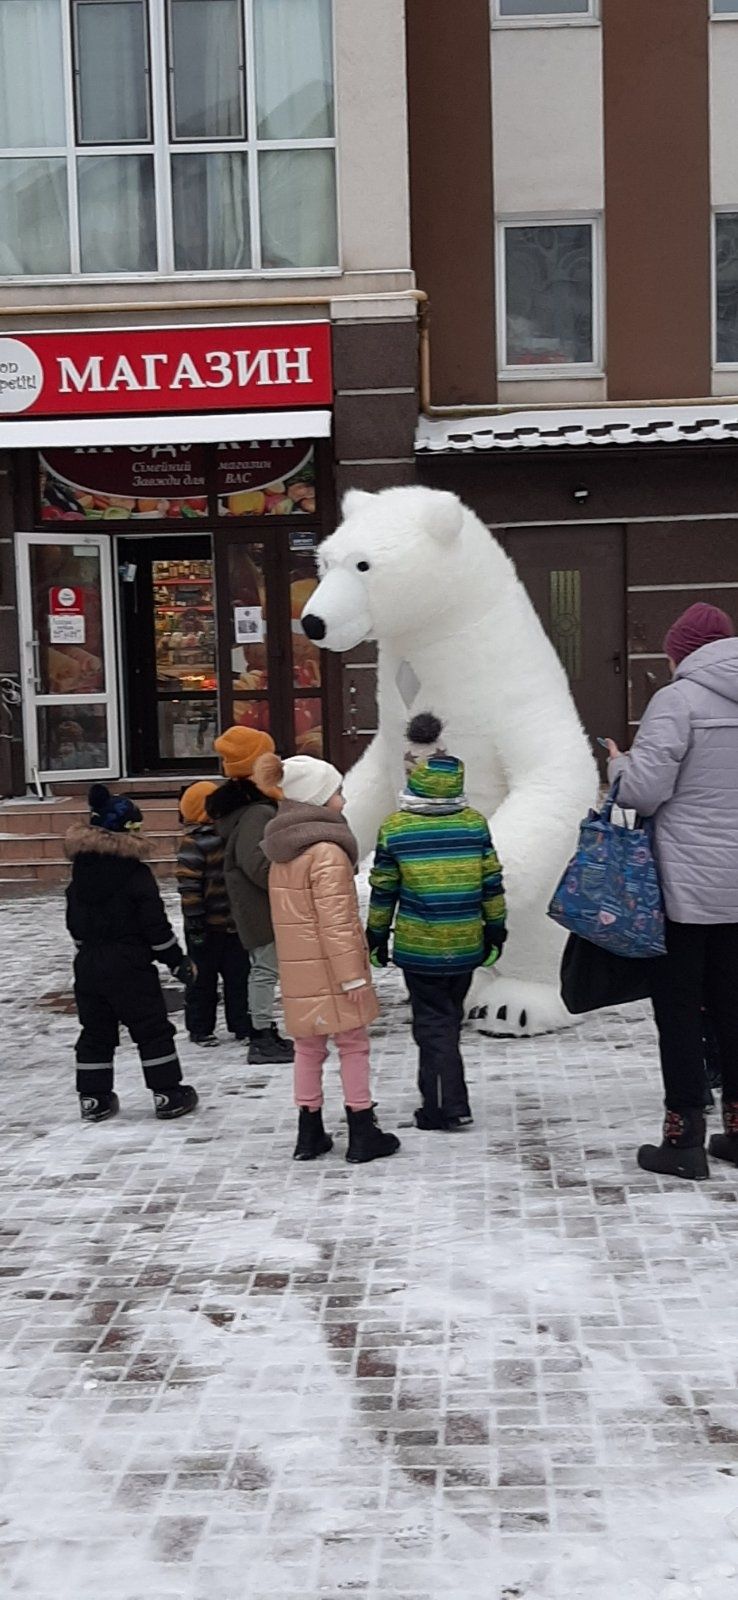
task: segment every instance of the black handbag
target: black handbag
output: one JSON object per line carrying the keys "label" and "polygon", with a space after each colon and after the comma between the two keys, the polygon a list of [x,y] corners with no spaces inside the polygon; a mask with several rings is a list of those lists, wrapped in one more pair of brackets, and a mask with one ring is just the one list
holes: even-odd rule
{"label": "black handbag", "polygon": [[580,1015],[596,1010],[650,998],[654,967],[666,958],[658,957],[634,959],[616,954],[575,934],[571,934],[564,949],[561,966],[561,993],[564,1004],[571,1014]]}

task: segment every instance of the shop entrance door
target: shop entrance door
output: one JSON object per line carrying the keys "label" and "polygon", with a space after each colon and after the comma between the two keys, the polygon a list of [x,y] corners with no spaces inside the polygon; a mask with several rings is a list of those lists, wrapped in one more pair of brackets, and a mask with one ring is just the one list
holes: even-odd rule
{"label": "shop entrance door", "polygon": [[26,777],[28,782],[116,777],[120,772],[115,661],[112,567],[109,536],[80,533],[18,535],[18,591],[26,755]]}
{"label": "shop entrance door", "polygon": [[216,649],[216,612],[211,538],[171,534],[151,539],[119,539],[117,550],[123,629],[127,706],[129,770],[134,773],[213,771],[216,761],[212,751],[218,720]]}
{"label": "shop entrance door", "polygon": [[508,530],[503,536],[504,546],[514,563],[541,620],[564,665],[582,722],[604,769],[604,754],[596,744],[597,736],[610,736],[622,743],[627,734],[627,692],[625,610],[624,530],[620,527],[587,526],[546,528]]}

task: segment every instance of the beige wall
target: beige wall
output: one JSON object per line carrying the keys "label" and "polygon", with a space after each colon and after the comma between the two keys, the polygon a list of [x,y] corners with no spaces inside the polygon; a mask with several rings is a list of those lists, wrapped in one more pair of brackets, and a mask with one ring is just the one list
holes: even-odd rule
{"label": "beige wall", "polygon": [[[410,263],[407,110],[403,0],[334,0],[339,198],[339,231],[342,271],[338,274],[243,278],[236,274],[224,279],[180,276],[164,281],[151,278],[138,282],[112,279],[103,284],[82,278],[58,284],[6,283],[0,276],[0,307],[18,307],[19,319],[0,317],[0,333],[16,326],[44,326],[48,319],[24,317],[23,307],[68,307],[75,325],[94,324],[94,313],[75,313],[74,306],[154,303],[163,309],[194,299],[207,302],[203,312],[187,312],[187,321],[208,320],[208,306],[253,297],[279,300],[291,295],[324,297],[334,302],[333,315],[346,316],[345,296],[400,295],[414,284]],[[415,315],[414,305],[369,299],[357,303],[354,316]],[[240,306],[222,310],[223,320],[237,320],[245,314]],[[122,325],[130,324],[130,312],[119,317]],[[254,314],[266,318],[268,309]]]}
{"label": "beige wall", "polygon": [[601,28],[581,27],[492,28],[492,88],[495,203],[498,215],[602,210],[604,199],[604,175]]}
{"label": "beige wall", "polygon": [[710,80],[711,114],[710,141],[711,197],[713,206],[738,206],[738,146],[737,127],[738,103],[738,19],[731,21],[714,22],[710,26]]}
{"label": "beige wall", "polygon": [[404,15],[404,0],[334,0],[338,97],[338,135],[342,260],[345,271],[408,269],[410,262],[407,111]]}

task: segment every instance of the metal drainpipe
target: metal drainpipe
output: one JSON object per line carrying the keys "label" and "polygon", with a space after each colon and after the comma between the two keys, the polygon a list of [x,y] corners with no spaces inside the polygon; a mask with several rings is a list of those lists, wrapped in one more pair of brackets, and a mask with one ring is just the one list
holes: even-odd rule
{"label": "metal drainpipe", "polygon": [[738,395],[702,396],[695,398],[650,399],[626,401],[601,400],[597,401],[533,401],[514,403],[477,403],[473,405],[445,406],[432,404],[431,393],[430,303],[428,295],[418,291],[420,394],[420,408],[422,415],[431,420],[449,420],[534,411],[587,410],[618,410],[626,406],[631,409],[738,404]]}

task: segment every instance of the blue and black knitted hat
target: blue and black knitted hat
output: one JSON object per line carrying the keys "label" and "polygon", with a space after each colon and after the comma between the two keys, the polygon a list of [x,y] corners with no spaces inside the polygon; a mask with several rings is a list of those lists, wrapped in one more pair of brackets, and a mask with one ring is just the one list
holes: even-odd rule
{"label": "blue and black knitted hat", "polygon": [[139,830],[143,820],[142,813],[133,800],[123,795],[112,795],[104,784],[95,784],[89,789],[88,802],[90,809],[90,825],[113,833],[120,833]]}

